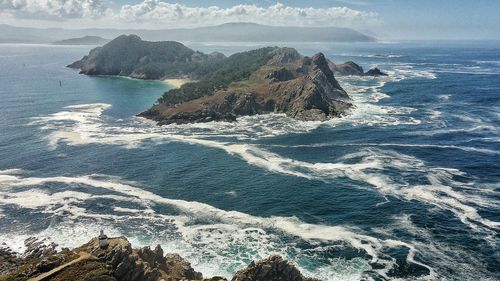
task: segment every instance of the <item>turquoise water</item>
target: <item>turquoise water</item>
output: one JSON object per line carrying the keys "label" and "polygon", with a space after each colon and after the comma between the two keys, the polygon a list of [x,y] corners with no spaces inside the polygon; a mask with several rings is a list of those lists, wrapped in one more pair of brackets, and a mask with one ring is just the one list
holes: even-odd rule
{"label": "turquoise water", "polygon": [[[210,123],[160,127],[135,115],[149,107],[168,87],[164,82],[82,76],[64,66],[88,53],[88,47],[68,47],[16,45],[0,45],[0,240],[20,251],[25,237],[38,236],[65,246],[78,246],[97,234],[101,228],[111,235],[127,235],[135,246],[161,244],[166,251],[178,252],[190,260],[195,268],[207,275],[229,275],[250,261],[278,253],[298,264],[305,274],[328,280],[390,279],[419,280],[493,280],[499,279],[500,175],[500,152],[498,127],[500,114],[500,54],[498,42],[412,42],[393,44],[347,45],[321,44],[295,45],[301,52],[310,55],[320,50],[337,62],[353,60],[367,67],[379,66],[391,75],[386,78],[338,78],[357,106],[348,117],[324,122],[299,122],[278,114],[240,118],[236,123]],[[227,44],[191,46],[205,52],[220,50],[227,54],[260,46]]]}

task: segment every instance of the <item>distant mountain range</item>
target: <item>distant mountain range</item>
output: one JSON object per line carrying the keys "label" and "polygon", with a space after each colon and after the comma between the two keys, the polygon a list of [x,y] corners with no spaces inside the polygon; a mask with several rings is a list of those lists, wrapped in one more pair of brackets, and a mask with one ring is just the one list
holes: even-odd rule
{"label": "distant mountain range", "polygon": [[0,25],[0,43],[50,43],[71,38],[90,36],[97,36],[105,38],[113,38],[123,34],[136,34],[145,40],[154,41],[161,41],[170,40],[184,42],[372,42],[376,39],[349,28],[325,27],[289,27],[261,25],[252,23],[228,23],[223,25],[186,29],[169,29],[157,30],[135,29],[74,29],[52,28],[47,29],[18,27],[7,25]]}

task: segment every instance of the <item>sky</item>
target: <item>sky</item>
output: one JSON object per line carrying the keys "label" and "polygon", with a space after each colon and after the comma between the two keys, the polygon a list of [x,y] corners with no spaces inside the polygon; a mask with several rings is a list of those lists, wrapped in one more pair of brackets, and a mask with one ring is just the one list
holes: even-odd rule
{"label": "sky", "polygon": [[352,28],[383,40],[406,39],[500,39],[500,0],[306,0],[282,0],[278,1],[264,0],[249,0],[245,1],[227,0],[0,0],[0,24],[31,27],[97,28],[140,28],[163,29],[215,25],[230,22],[250,22],[280,26],[331,26]]}

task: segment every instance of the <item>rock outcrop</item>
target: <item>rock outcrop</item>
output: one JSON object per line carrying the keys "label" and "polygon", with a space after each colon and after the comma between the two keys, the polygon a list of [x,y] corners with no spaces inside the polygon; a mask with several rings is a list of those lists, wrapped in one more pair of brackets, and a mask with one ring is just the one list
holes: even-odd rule
{"label": "rock outcrop", "polygon": [[159,245],[153,250],[148,247],[137,249],[132,249],[131,245],[125,237],[118,237],[120,238],[109,239],[109,245],[104,249],[99,247],[97,239],[94,239],[84,246],[88,252],[97,257],[100,262],[106,263],[109,267],[110,271],[110,275],[119,280],[125,281],[160,280],[203,280],[202,274],[194,270],[189,263],[177,254],[169,254],[165,256],[162,249]]}
{"label": "rock outcrop", "polygon": [[254,281],[258,280],[295,281],[320,281],[317,279],[307,278],[303,276],[299,270],[291,263],[278,256],[271,256],[271,257],[258,261],[252,261],[247,267],[236,272],[231,281]]}
{"label": "rock outcrop", "polygon": [[22,259],[21,259],[10,249],[5,245],[2,245],[0,249],[0,276],[7,274],[10,272],[14,270],[22,264]]}
{"label": "rock outcrop", "polygon": [[[98,238],[94,238],[89,242],[73,250],[65,249],[59,252],[47,252],[40,250],[48,255],[30,255],[24,258],[16,256],[13,252],[4,248],[0,251],[0,280],[26,280],[31,278],[35,280],[56,281],[78,280],[87,281],[198,281],[229,281],[225,278],[217,276],[204,279],[202,273],[195,271],[190,263],[177,254],[164,254],[163,250],[159,245],[152,249],[148,247],[134,249],[125,237],[109,238],[105,247],[100,246]],[[248,266],[235,273],[231,281],[317,281],[317,279],[305,278],[293,264],[278,256],[272,256],[264,260],[251,262]],[[39,249],[45,249],[41,245]]]}
{"label": "rock outcrop", "polygon": [[357,64],[351,61],[346,62],[342,64],[336,64],[330,61],[329,62],[329,66],[335,74],[335,75],[346,76],[350,75],[357,76],[361,76],[365,73],[364,72],[363,68]]}
{"label": "rock outcrop", "polygon": [[328,64],[331,69],[334,73],[335,75],[342,76],[388,76],[387,74],[382,72],[379,68],[375,68],[368,70],[370,71],[364,72],[364,71],[362,67],[354,62],[350,61],[346,62],[342,64],[336,64],[329,60],[328,59]]}
{"label": "rock outcrop", "polygon": [[364,74],[366,76],[387,76],[389,75],[383,72],[378,68],[374,68],[372,69],[371,69]]}

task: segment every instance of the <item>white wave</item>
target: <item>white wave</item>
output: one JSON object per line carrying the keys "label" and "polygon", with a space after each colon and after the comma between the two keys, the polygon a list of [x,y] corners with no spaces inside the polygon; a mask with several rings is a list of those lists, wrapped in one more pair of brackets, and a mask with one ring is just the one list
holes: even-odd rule
{"label": "white wave", "polygon": [[451,96],[452,95],[447,94],[449,95],[438,95],[438,98],[442,101],[448,101]]}
{"label": "white wave", "polygon": [[[338,163],[312,163],[285,158],[279,155],[251,145],[232,145],[227,147],[221,147],[231,154],[236,154],[250,164],[274,172],[306,178],[327,181],[341,177],[346,177],[353,180],[367,183],[384,195],[391,195],[407,201],[416,200],[426,204],[430,204],[442,209],[451,211],[465,224],[474,229],[478,228],[477,223],[492,228],[500,228],[500,222],[490,220],[481,217],[478,212],[477,207],[494,207],[499,202],[481,195],[484,191],[489,194],[489,190],[483,190],[479,187],[475,187],[476,194],[464,194],[458,190],[470,187],[466,184],[452,180],[453,176],[464,174],[458,170],[442,168],[430,168],[422,161],[414,157],[394,152],[370,149],[365,149],[359,152],[343,156]],[[421,185],[410,184],[409,180],[403,177],[407,174],[424,176],[430,183]],[[389,177],[382,172],[388,169],[394,169],[403,176],[397,177]],[[353,159],[358,161],[345,163],[340,161]]]}
{"label": "white wave", "polygon": [[368,55],[365,57],[376,58],[399,58],[403,57],[403,55],[395,54],[370,54],[372,55]]}
{"label": "white wave", "polygon": [[413,79],[417,78],[424,79],[437,79],[437,77],[433,70],[429,70],[421,67],[417,69],[415,68],[414,64],[410,63],[392,63],[392,69],[387,71],[390,76],[396,81],[400,81],[406,79]]}
{"label": "white wave", "polygon": [[492,155],[500,155],[500,151],[493,150],[489,149],[481,148],[466,146],[448,145],[434,144],[415,144],[393,143],[356,143],[352,144],[332,143],[317,143],[319,144],[295,145],[271,145],[274,147],[293,147],[297,148],[304,147],[323,147],[346,146],[373,147],[413,147],[430,148],[453,149],[464,150],[462,151],[482,153]]}
{"label": "white wave", "polygon": [[[264,118],[266,124],[273,124],[258,132],[252,127],[255,120],[244,123],[201,124],[182,126],[167,126],[163,127],[151,126],[151,122],[136,118],[135,126],[131,126],[130,121],[122,121],[123,123],[101,116],[107,105],[98,104],[96,105],[83,105],[70,107],[71,111],[65,111],[35,120],[34,124],[40,124],[52,131],[49,135],[49,143],[54,146],[61,142],[72,144],[107,144],[122,145],[126,147],[138,147],[146,140],[161,142],[173,141],[222,149],[231,155],[236,155],[251,165],[273,172],[305,178],[327,181],[342,177],[366,183],[384,195],[391,195],[407,201],[415,200],[451,211],[464,223],[473,228],[477,227],[476,222],[489,227],[497,227],[498,223],[482,218],[475,208],[481,203],[462,198],[456,188],[462,188],[465,184],[447,180],[455,171],[439,168],[426,168],[425,163],[413,157],[388,151],[365,149],[356,154],[347,155],[333,163],[319,163],[307,162],[290,159],[264,149],[254,144],[235,142],[231,138],[236,134],[241,134],[249,138],[257,137],[261,131],[264,136],[280,134],[283,132],[272,130],[284,121],[275,122],[262,115],[255,118]],[[324,123],[334,126],[346,122],[365,124],[375,119],[381,126],[384,122],[402,123],[401,119],[391,120],[391,114],[378,115],[372,112],[368,113],[362,112],[370,109],[370,103],[354,111],[349,117],[334,120]],[[419,175],[427,179],[431,184],[418,186],[411,185],[405,177],[392,178],[384,174],[384,169],[395,169],[401,174]],[[443,146],[443,148],[451,148],[483,153],[494,154],[497,152],[479,148],[459,146]],[[306,131],[320,125],[319,123],[305,123],[304,127],[297,126],[296,131]],[[399,108],[398,111],[411,112],[412,108]],[[343,161],[354,159],[358,162],[343,163]],[[381,107],[375,105],[375,111],[380,112]],[[231,137],[221,140],[227,132]],[[366,118],[366,114],[371,114],[370,118]],[[436,129],[432,134],[440,133]],[[403,163],[412,163],[409,167]],[[217,136],[217,140],[210,137]]]}
{"label": "white wave", "polygon": [[[88,227],[77,223],[77,218],[125,220],[129,223],[133,218],[154,225],[161,225],[164,231],[175,231],[182,235],[181,243],[170,243],[165,245],[166,250],[175,250],[192,255],[195,266],[209,270],[204,272],[216,274],[229,274],[215,264],[209,264],[199,256],[197,247],[208,247],[204,251],[213,252],[215,262],[223,261],[222,266],[235,261],[228,257],[221,257],[220,253],[235,245],[247,246],[244,241],[257,239],[258,246],[251,250],[263,251],[258,253],[259,257],[276,252],[287,255],[279,251],[284,247],[292,247],[292,245],[275,245],[279,241],[268,231],[272,230],[310,241],[337,241],[363,251],[372,258],[367,262],[383,265],[383,269],[376,271],[384,277],[394,265],[394,261],[383,254],[384,250],[403,247],[408,249],[410,260],[415,248],[403,242],[389,239],[381,240],[361,233],[359,229],[351,227],[319,225],[305,223],[294,217],[258,217],[235,211],[225,211],[203,203],[165,198],[123,182],[117,181],[117,178],[100,175],[73,177],[26,177],[15,174],[8,175],[4,173],[0,180],[2,187],[0,194],[0,204],[15,205],[24,208],[38,208],[48,213],[58,214],[70,221],[46,230],[41,236],[63,246],[75,246],[96,235],[100,225],[91,223],[85,232],[79,227]],[[143,212],[137,209],[121,208],[114,207],[118,214],[101,214],[85,209],[81,203],[105,196],[90,193],[88,188],[98,188],[119,193],[121,202],[129,198],[134,202],[139,200],[144,207],[153,204],[167,205],[178,209],[182,214],[174,216],[157,214],[153,211]],[[69,186],[78,186],[79,192],[55,189],[52,193],[38,188],[49,183],[57,183]],[[27,235],[16,236],[11,233],[0,233],[2,238],[6,235],[17,238],[5,241],[10,246],[17,250],[21,242]],[[113,235],[122,234],[116,228],[108,227],[104,224],[105,229]],[[360,278],[364,271],[349,272]],[[169,224],[176,227],[172,229],[164,229]],[[74,225],[68,234],[69,225]],[[25,187],[37,187],[29,190]],[[259,243],[268,243],[267,247]],[[330,270],[328,274],[336,274]],[[58,236],[52,233],[58,231]],[[78,231],[78,236],[73,235]]]}
{"label": "white wave", "polygon": [[439,128],[432,130],[421,130],[415,131],[405,132],[405,134],[410,135],[417,135],[430,136],[446,134],[454,133],[471,132],[477,132],[479,131],[497,133],[499,132],[499,128],[496,126],[485,123],[483,124],[475,125],[470,127],[458,128]]}
{"label": "white wave", "polygon": [[356,85],[352,82],[358,81],[360,77],[342,77],[338,79],[343,88],[347,91],[353,100],[354,108],[350,111],[348,115],[341,118],[337,118],[326,121],[325,124],[333,126],[340,124],[350,124],[355,126],[359,125],[370,126],[387,126],[410,125],[418,125],[422,121],[407,115],[417,110],[410,107],[396,106],[378,105],[379,100],[391,97],[385,93],[381,92],[381,90],[387,82],[395,81],[394,76],[382,77],[377,78],[369,77],[360,78],[366,81],[376,81],[375,85],[367,86]]}
{"label": "white wave", "polygon": [[[447,272],[451,267],[454,271],[453,275],[443,276],[426,276],[421,279],[434,280],[480,280],[491,281],[496,280],[492,275],[484,261],[480,258],[471,254],[466,248],[457,245],[451,246],[447,243],[442,241],[442,239],[436,239],[436,234],[430,229],[416,226],[412,220],[413,216],[404,214],[395,216],[391,219],[395,222],[382,229],[375,229],[375,231],[381,234],[390,236],[395,234],[403,232],[411,237],[411,243],[417,248],[421,250],[417,253],[427,261],[432,261],[433,272]],[[498,247],[497,241],[492,243],[491,247]]]}

